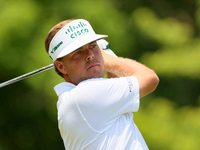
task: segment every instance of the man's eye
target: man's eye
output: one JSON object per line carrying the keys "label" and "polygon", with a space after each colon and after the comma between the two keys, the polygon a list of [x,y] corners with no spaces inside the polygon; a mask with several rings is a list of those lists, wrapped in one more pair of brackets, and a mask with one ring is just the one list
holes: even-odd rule
{"label": "man's eye", "polygon": [[77,55],[81,53],[81,51],[78,51],[74,54]]}
{"label": "man's eye", "polygon": [[91,48],[95,48],[96,46],[96,44],[92,44],[91,47]]}

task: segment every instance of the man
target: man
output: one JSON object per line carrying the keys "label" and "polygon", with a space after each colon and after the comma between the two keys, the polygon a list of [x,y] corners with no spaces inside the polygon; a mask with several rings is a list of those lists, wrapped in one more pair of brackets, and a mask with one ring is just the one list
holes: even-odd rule
{"label": "man", "polygon": [[[139,99],[155,90],[159,80],[155,72],[143,65],[133,60],[126,58],[117,57],[108,49],[111,53],[111,55],[106,53],[108,51],[100,48],[97,43],[99,39],[106,38],[106,35],[100,35],[95,33],[88,21],[81,19],[75,20],[67,20],[56,25],[49,32],[45,41],[46,50],[54,62],[57,73],[63,77],[66,82],[60,83],[54,88],[59,98],[57,103],[59,128],[66,150],[82,150],[80,149],[88,150],[147,150],[148,148],[140,132],[134,122],[132,112],[138,111],[139,107]],[[106,70],[108,78],[103,78],[104,74]],[[106,46],[106,42],[104,40],[102,45]]]}

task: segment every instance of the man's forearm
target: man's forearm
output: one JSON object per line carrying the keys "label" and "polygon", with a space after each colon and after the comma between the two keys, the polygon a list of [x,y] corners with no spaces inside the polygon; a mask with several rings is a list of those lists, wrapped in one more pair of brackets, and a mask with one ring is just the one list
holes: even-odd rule
{"label": "man's forearm", "polygon": [[121,77],[130,76],[134,76],[137,71],[139,68],[139,67],[137,62],[133,60],[129,60],[126,58],[116,57],[118,58],[110,58],[108,62],[105,61],[105,70],[107,71],[108,77],[109,78]]}
{"label": "man's forearm", "polygon": [[135,76],[138,80],[140,88],[140,97],[142,97],[153,91],[157,86],[159,82],[159,78],[158,77],[155,73],[154,71],[142,64],[134,60],[127,58],[118,57],[114,57],[109,55],[104,52],[102,52],[102,53],[104,60],[105,65],[105,69],[108,73],[108,77],[118,77]]}
{"label": "man's forearm", "polygon": [[118,77],[133,76],[139,71],[144,71],[149,70],[149,71],[151,70],[142,64],[134,60],[128,58],[116,57],[115,57],[108,55],[104,52],[102,52],[104,60],[105,65],[105,69],[108,73],[111,76]]}

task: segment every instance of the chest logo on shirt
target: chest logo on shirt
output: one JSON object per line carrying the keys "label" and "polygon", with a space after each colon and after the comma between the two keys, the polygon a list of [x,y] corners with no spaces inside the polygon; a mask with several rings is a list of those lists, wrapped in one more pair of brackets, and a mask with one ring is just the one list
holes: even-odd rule
{"label": "chest logo on shirt", "polygon": [[128,82],[129,88],[129,92],[133,92],[133,84],[130,78],[126,78]]}

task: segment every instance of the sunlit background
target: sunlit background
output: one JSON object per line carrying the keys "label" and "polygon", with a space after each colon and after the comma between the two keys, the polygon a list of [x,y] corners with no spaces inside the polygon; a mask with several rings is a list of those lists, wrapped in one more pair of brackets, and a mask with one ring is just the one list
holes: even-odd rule
{"label": "sunlit background", "polygon": [[[132,58],[144,64],[154,70],[158,75],[160,79],[160,83],[157,89],[151,94],[141,99],[140,110],[134,114],[134,120],[151,150],[200,150],[200,37],[199,33],[200,29],[200,0],[105,0],[0,0],[0,83],[42,67],[53,63],[45,51],[44,42],[47,33],[57,23],[64,20],[74,18],[82,18],[88,20],[93,27],[96,33],[110,35],[107,39],[110,43],[112,50],[119,56]],[[53,89],[55,85],[64,80],[60,77],[51,69],[0,89],[0,150],[64,150],[64,148],[57,125],[57,111],[56,107],[57,97]]]}

